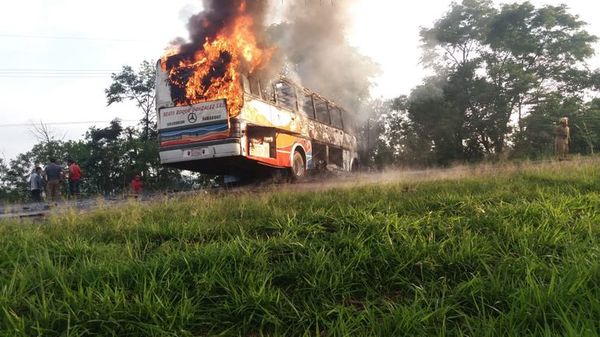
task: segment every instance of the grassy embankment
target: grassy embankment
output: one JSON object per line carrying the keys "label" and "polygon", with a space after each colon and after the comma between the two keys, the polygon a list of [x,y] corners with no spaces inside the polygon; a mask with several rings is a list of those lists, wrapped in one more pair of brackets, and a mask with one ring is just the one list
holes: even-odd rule
{"label": "grassy embankment", "polygon": [[600,174],[594,161],[488,172],[410,182],[300,191],[294,186],[256,195],[202,196],[147,205],[131,204],[120,209],[94,211],[87,215],[67,214],[48,219],[43,225],[0,224],[0,336],[203,336],[208,335],[277,336],[592,336],[600,334]]}

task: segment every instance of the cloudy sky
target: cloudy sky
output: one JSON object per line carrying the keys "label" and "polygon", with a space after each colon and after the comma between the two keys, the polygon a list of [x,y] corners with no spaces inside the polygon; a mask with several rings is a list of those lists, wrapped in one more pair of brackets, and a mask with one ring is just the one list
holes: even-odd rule
{"label": "cloudy sky", "polygon": [[[201,8],[201,0],[108,0],[98,1],[62,0],[7,1],[0,12],[0,125],[0,157],[9,159],[22,152],[29,150],[36,141],[30,131],[32,123],[46,122],[55,134],[66,139],[79,139],[92,124],[103,128],[115,116],[134,125],[141,115],[132,105],[124,104],[106,107],[104,89],[110,85],[110,73],[118,71],[122,65],[136,65],[145,59],[154,60],[159,58],[168,42],[178,36],[186,36],[185,24],[189,16]],[[375,96],[390,97],[408,93],[412,87],[419,84],[426,73],[419,63],[420,54],[418,33],[420,27],[428,27],[448,9],[451,0],[422,0],[409,5],[403,1],[377,0],[359,0],[352,10],[354,21],[349,23],[348,36],[350,42],[381,65],[383,71],[373,92]],[[587,29],[590,33],[600,36],[600,20],[597,16],[600,6],[597,1],[581,0],[533,0],[535,4],[557,4],[567,2],[572,11],[590,24]],[[593,67],[600,67],[600,55],[591,60]],[[283,5],[284,0],[274,2]]]}

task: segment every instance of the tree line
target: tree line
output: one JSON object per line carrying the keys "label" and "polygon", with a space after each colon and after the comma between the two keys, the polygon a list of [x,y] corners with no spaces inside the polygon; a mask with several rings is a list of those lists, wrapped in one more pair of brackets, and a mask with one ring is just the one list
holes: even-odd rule
{"label": "tree line", "polygon": [[569,13],[566,5],[537,7],[528,2],[507,4],[496,7],[488,0],[465,0],[460,3],[453,3],[448,11],[431,27],[423,28],[420,33],[423,51],[423,64],[434,73],[408,95],[385,101],[373,100],[367,110],[367,122],[363,131],[369,144],[363,159],[375,166],[400,164],[425,166],[510,158],[541,158],[553,154],[553,126],[563,116],[570,118],[572,131],[571,152],[592,155],[600,142],[600,100],[594,96],[600,88],[600,73],[589,69],[588,61],[594,54],[593,44],[598,40],[584,29],[586,24],[575,15]]}

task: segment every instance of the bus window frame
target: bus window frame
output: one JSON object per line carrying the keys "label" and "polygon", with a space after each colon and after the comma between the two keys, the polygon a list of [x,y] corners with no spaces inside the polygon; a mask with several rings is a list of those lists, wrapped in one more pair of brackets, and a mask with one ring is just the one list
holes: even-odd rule
{"label": "bus window frame", "polygon": [[[316,111],[314,101],[315,94],[307,90],[301,90],[301,94],[303,98],[302,107],[301,109],[300,106],[300,102],[298,102],[299,108],[299,113],[300,113],[304,115],[308,118],[312,120],[318,121],[316,115]],[[312,107],[312,111],[310,112],[304,111],[304,105],[305,107],[304,101],[307,97],[310,98],[310,106]]]}
{"label": "bus window frame", "polygon": [[[330,104],[328,100],[322,97],[315,94],[314,96],[313,94],[313,105],[315,109],[315,115],[316,119],[315,120],[320,123],[330,126],[331,126],[331,116],[329,110],[329,106]],[[319,100],[324,103],[325,103],[325,107],[327,115],[327,121],[321,121],[319,117],[319,113],[316,108],[317,108],[317,100]]]}
{"label": "bus window frame", "polygon": [[[292,112],[295,113],[299,113],[299,104],[298,99],[297,88],[294,84],[289,82],[282,79],[273,82],[273,90],[275,98],[276,104],[278,107]],[[277,84],[285,85],[293,91],[293,100],[294,98],[293,107],[291,107],[291,108],[280,103],[278,92],[279,87],[278,89]]]}
{"label": "bus window frame", "polygon": [[252,95],[251,89],[250,78],[247,76],[243,74],[240,75],[243,91],[245,94]]}
{"label": "bus window frame", "polygon": [[[240,77],[241,78],[242,90],[244,94],[244,95],[248,95],[258,99],[261,100],[265,101],[262,96],[262,92],[261,81],[258,79],[252,76],[247,76],[242,74]],[[252,91],[252,82],[254,81],[256,85],[256,89],[258,90],[258,94],[253,92]],[[246,87],[246,82],[248,82],[248,87]]]}
{"label": "bus window frame", "polygon": [[[273,81],[266,80],[264,79],[260,79],[259,82],[259,86],[261,93],[260,99],[266,103],[273,105],[277,105],[277,100]],[[263,82],[267,82],[267,84],[263,86]],[[271,89],[269,93],[268,91],[269,86]],[[272,97],[268,97],[269,95],[267,94],[271,94]],[[264,90],[262,89],[265,88]]]}
{"label": "bus window frame", "polygon": [[[331,123],[330,126],[340,130],[345,130],[344,117],[344,110],[341,108],[335,105],[331,105],[331,107],[329,110],[329,114]],[[339,113],[339,121],[341,125],[339,126],[333,125],[332,110],[337,110]]]}
{"label": "bus window frame", "polygon": [[[357,132],[346,128],[345,118],[346,112],[343,108],[325,98],[320,95],[305,88],[299,87],[295,84],[285,79],[280,79],[268,81],[268,80],[256,78],[252,76],[246,76],[250,84],[253,78],[256,82],[260,95],[253,94],[250,86],[250,93],[246,92],[245,87],[243,90],[244,94],[254,97],[266,103],[296,114],[304,116],[311,120],[345,132]],[[281,105],[278,97],[276,83],[283,83],[294,89],[295,99],[295,110]],[[321,121],[318,116],[317,107],[317,101],[325,103],[327,114],[327,121]],[[306,113],[303,109],[304,105],[304,101],[300,104],[299,98],[301,94],[305,98],[310,96],[312,109],[312,114]],[[332,125],[332,109],[337,109],[340,114],[341,127]],[[263,92],[263,84],[266,80],[269,84],[273,97],[273,101],[264,96],[269,92]],[[242,78],[242,84],[244,87],[244,82]]]}
{"label": "bus window frame", "polygon": [[[252,95],[261,99],[262,99],[262,91],[261,84],[259,79],[252,76],[249,77],[249,82],[251,95]],[[254,93],[252,90],[252,84],[253,80],[255,82],[258,93]]]}

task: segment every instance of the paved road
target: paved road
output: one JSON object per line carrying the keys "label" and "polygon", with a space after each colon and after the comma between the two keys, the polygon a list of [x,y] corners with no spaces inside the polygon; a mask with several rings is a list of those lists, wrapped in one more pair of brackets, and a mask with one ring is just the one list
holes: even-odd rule
{"label": "paved road", "polygon": [[[225,187],[173,193],[157,193],[150,195],[146,195],[139,201],[148,202],[169,198],[177,198],[208,193],[212,194],[233,193],[259,193],[263,191],[317,191],[325,189],[366,184],[400,182],[411,182],[441,179],[452,179],[479,174],[488,174],[493,175],[503,171],[519,171],[523,169],[519,163],[506,165],[488,165],[466,166],[443,169],[411,170],[394,170],[390,171],[352,174],[339,172],[329,172],[308,177],[300,184],[291,184],[279,181],[269,181],[236,187]],[[117,205],[127,202],[128,198],[124,196],[116,198],[104,198],[98,197],[73,201],[67,201],[51,207],[44,203],[0,206],[0,220],[7,219],[42,218],[52,212],[67,212],[75,209],[83,212],[95,209],[100,206]],[[525,167],[531,168],[542,165],[569,165],[569,163],[560,163],[552,161],[526,163]],[[579,160],[583,162],[587,160]]]}
{"label": "paved road", "polygon": [[[254,193],[277,190],[314,191],[336,187],[350,186],[359,183],[382,183],[399,180],[411,181],[424,179],[433,172],[447,171],[449,170],[420,170],[416,171],[394,171],[394,173],[366,173],[350,174],[346,172],[328,172],[307,177],[300,183],[291,184],[283,181],[277,181],[271,180],[234,187],[224,187],[172,193],[156,193],[149,195],[145,195],[138,201],[149,202],[169,198],[177,198],[206,193],[213,194]],[[128,201],[128,197],[104,198],[97,197],[72,201],[66,201],[53,205],[42,203],[19,204],[0,206],[0,220],[5,219],[16,220],[20,219],[43,218],[51,212],[58,214],[76,210],[82,212],[90,211],[100,206],[124,204]]]}
{"label": "paved road", "polygon": [[39,203],[17,204],[0,206],[0,220],[4,219],[33,218],[46,216],[52,211],[59,213],[62,212],[66,212],[75,209],[75,210],[84,211],[96,208],[101,203],[104,205],[121,203],[126,199],[114,199],[106,198],[102,199],[96,198],[91,198],[87,199],[82,199],[74,201],[64,201],[57,204]]}

